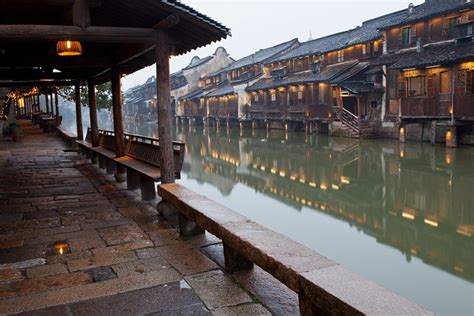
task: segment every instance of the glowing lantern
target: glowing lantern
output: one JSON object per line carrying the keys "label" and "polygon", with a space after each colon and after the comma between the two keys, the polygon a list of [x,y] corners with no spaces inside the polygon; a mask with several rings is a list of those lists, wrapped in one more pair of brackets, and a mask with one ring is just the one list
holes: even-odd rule
{"label": "glowing lantern", "polygon": [[82,47],[80,42],[76,41],[73,41],[68,40],[64,41],[58,41],[57,44],[56,49],[59,56],[77,56],[82,55],[83,51]]}

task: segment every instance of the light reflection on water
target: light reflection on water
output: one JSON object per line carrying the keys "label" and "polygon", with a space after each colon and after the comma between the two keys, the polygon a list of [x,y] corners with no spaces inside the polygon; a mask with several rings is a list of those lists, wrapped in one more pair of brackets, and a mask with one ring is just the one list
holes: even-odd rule
{"label": "light reflection on water", "polygon": [[[177,129],[176,138],[186,143],[186,154],[180,183],[221,203],[274,230],[280,232],[380,284],[439,314],[474,315],[474,164],[474,148],[447,149],[441,146],[417,143],[400,144],[389,140],[356,141],[350,139],[307,136],[303,133],[286,134],[282,131],[250,131],[205,129],[185,126]],[[131,133],[157,137],[157,126],[153,124],[126,124],[126,130]]]}

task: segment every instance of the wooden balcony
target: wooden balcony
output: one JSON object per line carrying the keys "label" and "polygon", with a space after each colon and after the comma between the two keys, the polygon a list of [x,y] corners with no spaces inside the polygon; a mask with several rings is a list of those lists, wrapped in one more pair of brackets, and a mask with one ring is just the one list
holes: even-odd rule
{"label": "wooden balcony", "polygon": [[317,105],[312,105],[308,106],[308,118],[311,119],[326,119],[326,120],[330,118],[331,109],[329,105],[321,104],[315,104]]}
{"label": "wooden balcony", "polygon": [[455,95],[454,117],[458,119],[468,118],[473,119],[474,117],[474,95]]}
{"label": "wooden balcony", "polygon": [[429,117],[448,116],[449,114],[449,110],[446,101],[440,101],[440,99],[436,97],[411,97],[407,98],[401,98],[401,117],[416,118]]}

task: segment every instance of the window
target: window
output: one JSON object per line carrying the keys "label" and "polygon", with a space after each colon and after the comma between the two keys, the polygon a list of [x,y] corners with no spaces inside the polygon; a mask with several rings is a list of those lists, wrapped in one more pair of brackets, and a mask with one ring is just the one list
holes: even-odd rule
{"label": "window", "polygon": [[412,32],[411,27],[407,27],[402,29],[402,45],[409,45],[411,44]]}
{"label": "window", "polygon": [[345,51],[341,50],[337,52],[337,58],[338,62],[343,62],[344,60],[344,52]]}
{"label": "window", "polygon": [[259,100],[259,95],[257,94],[255,94],[254,99],[255,102],[258,102]]}
{"label": "window", "polygon": [[364,44],[362,46],[362,54],[365,55],[367,54],[367,46],[368,45]]}
{"label": "window", "polygon": [[274,93],[272,94],[271,95],[271,101],[274,102],[276,101],[276,94]]}
{"label": "window", "polygon": [[379,51],[379,42],[377,41],[376,40],[373,44],[373,51],[376,53],[380,52]]}
{"label": "window", "polygon": [[474,95],[474,70],[469,70],[471,71],[467,71],[466,76],[466,94],[469,95]]}
{"label": "window", "polygon": [[425,77],[423,76],[419,76],[417,77],[413,77],[407,78],[407,84],[408,96],[411,97],[422,96],[426,95]]}
{"label": "window", "polygon": [[298,92],[297,96],[298,100],[302,100],[303,98],[303,91],[298,91]]}
{"label": "window", "polygon": [[473,35],[474,33],[474,28],[472,24],[470,25],[468,25],[467,30],[467,35]]}
{"label": "window", "polygon": [[451,94],[451,76],[449,72],[444,72],[440,73],[440,94]]}

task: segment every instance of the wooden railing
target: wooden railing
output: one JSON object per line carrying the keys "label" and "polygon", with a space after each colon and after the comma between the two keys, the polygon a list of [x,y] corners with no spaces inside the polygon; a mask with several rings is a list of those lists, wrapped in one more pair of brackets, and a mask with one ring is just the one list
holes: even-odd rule
{"label": "wooden railing", "polygon": [[347,109],[338,107],[334,107],[333,109],[336,116],[341,122],[342,124],[346,126],[350,129],[357,133],[361,132],[360,131],[359,121],[358,117],[349,111]]}
{"label": "wooden railing", "polygon": [[187,237],[199,235],[207,231],[221,239],[223,244],[225,270],[230,273],[250,269],[256,264],[298,294],[301,315],[335,314],[340,315],[384,314],[389,315],[425,315],[430,313],[408,300],[352,272],[314,251],[296,242],[285,236],[270,230],[225,207],[178,184],[163,184],[159,186],[158,193],[164,201],[157,206],[160,212],[170,208],[175,209],[179,215],[179,230],[181,235]]}

